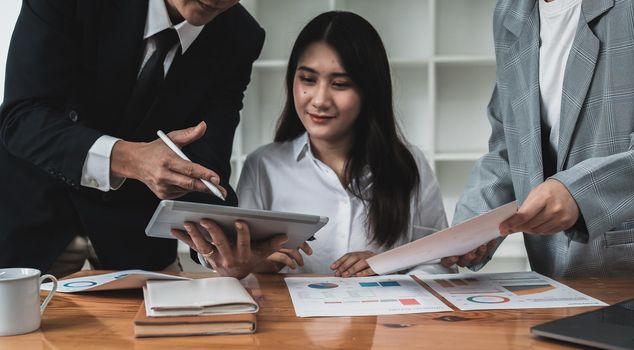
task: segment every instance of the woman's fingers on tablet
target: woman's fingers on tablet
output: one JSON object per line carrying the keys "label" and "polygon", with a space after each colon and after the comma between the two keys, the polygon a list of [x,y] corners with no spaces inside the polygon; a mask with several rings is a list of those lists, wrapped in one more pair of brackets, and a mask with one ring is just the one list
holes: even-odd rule
{"label": "woman's fingers on tablet", "polygon": [[241,265],[249,263],[251,256],[250,233],[248,225],[244,222],[240,221],[236,221],[234,224],[236,229],[237,237],[236,241],[237,247],[237,262]]}
{"label": "woman's fingers on tablet", "polygon": [[297,249],[281,249],[280,252],[285,254],[291,258],[296,261],[299,266],[304,266],[304,263],[303,258],[300,253]]}
{"label": "woman's fingers on tablet", "polygon": [[211,237],[213,244],[216,248],[223,261],[223,266],[233,266],[234,262],[234,258],[232,250],[230,244],[221,228],[212,220],[206,219],[202,219],[200,223],[209,233]]}
{"label": "woman's fingers on tablet", "polygon": [[313,251],[309,244],[307,242],[303,242],[300,246],[299,249],[303,251],[308,255],[312,255]]}
{"label": "woman's fingers on tablet", "polygon": [[189,235],[184,231],[176,229],[171,229],[170,232],[174,237],[188,245],[189,247],[198,252],[198,251],[194,243]]}
{"label": "woman's fingers on tablet", "polygon": [[276,252],[276,253],[271,254],[267,259],[276,263],[284,265],[289,267],[292,269],[296,269],[297,265],[295,261],[291,257],[284,253],[280,252]]}
{"label": "woman's fingers on tablet", "polygon": [[273,236],[273,237],[265,241],[258,242],[251,247],[252,253],[259,259],[263,259],[282,249],[282,245],[288,241],[288,237],[284,234]]}
{"label": "woman's fingers on tablet", "polygon": [[213,247],[204,237],[197,227],[193,222],[185,222],[184,225],[185,229],[191,240],[194,245],[193,249],[202,254],[207,253],[213,249]]}

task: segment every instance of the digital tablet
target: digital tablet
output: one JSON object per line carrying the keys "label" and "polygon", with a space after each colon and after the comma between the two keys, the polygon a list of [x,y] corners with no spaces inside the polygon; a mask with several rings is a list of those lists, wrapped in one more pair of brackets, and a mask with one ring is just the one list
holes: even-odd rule
{"label": "digital tablet", "polygon": [[540,336],[573,343],[605,349],[634,349],[634,299],[630,299],[613,305],[596,310],[560,319],[535,326],[531,328],[531,333]]}
{"label": "digital tablet", "polygon": [[[278,212],[196,203],[167,200],[163,200],[159,204],[145,230],[147,236],[154,237],[176,239],[170,233],[171,228],[184,230],[184,221],[190,221],[196,223],[205,218],[215,221],[223,230],[229,240],[235,241],[236,234],[234,224],[237,219],[248,223],[252,242],[264,240],[278,234],[286,234],[289,239],[282,247],[287,248],[296,248],[311,237],[328,222],[328,217],[292,213]],[[208,236],[207,231],[199,227],[202,233]]]}

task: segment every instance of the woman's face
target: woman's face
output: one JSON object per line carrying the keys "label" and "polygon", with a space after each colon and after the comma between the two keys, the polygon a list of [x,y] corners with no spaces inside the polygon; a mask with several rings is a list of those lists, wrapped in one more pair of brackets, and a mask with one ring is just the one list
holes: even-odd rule
{"label": "woman's face", "polygon": [[307,47],[299,58],[293,84],[293,90],[295,109],[311,140],[332,143],[339,143],[349,141],[353,135],[353,128],[361,109],[361,95],[358,88],[352,81],[343,67],[337,54],[330,46],[323,42],[316,42]]}

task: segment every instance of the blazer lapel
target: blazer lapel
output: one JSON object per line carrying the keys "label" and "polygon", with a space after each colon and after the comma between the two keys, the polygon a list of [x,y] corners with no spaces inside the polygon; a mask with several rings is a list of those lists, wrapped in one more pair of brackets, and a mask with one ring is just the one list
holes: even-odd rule
{"label": "blazer lapel", "polygon": [[111,0],[103,2],[103,14],[101,19],[97,59],[98,63],[96,95],[99,108],[102,115],[103,130],[115,133],[122,117],[131,92],[135,83],[143,49],[143,33],[147,15],[147,1]]}
{"label": "blazer lapel", "polygon": [[[509,123],[514,125],[519,134],[521,153],[525,154],[526,174],[529,178],[530,187],[522,190],[528,190],[543,182],[543,175],[541,129],[541,118],[539,92],[539,14],[536,0],[520,0],[518,10],[506,17],[503,24],[508,30],[517,36],[517,40],[509,46],[504,61],[506,65],[498,68],[498,75],[501,69],[505,76],[501,81],[508,82],[508,87],[512,102],[513,118]],[[517,198],[524,198],[528,193],[517,193]]]}
{"label": "blazer lapel", "polygon": [[202,99],[204,94],[209,93],[209,86],[215,83],[212,79],[220,79],[223,73],[217,71],[222,69],[226,66],[219,57],[224,50],[224,42],[230,34],[222,32],[221,18],[217,18],[206,26],[186,52],[175,59],[165,79],[165,83],[159,92],[156,100],[134,133],[143,140],[148,139],[154,139],[157,126],[168,132],[169,131],[195,125],[186,125],[184,120],[192,117],[192,113]]}
{"label": "blazer lapel", "polygon": [[591,30],[588,24],[593,20],[611,8],[614,4],[614,0],[584,0],[582,4],[582,14],[579,19],[579,23],[566,66],[564,75],[560,119],[559,143],[557,155],[557,171],[563,170],[569,153],[576,124],[593,76],[601,43]]}

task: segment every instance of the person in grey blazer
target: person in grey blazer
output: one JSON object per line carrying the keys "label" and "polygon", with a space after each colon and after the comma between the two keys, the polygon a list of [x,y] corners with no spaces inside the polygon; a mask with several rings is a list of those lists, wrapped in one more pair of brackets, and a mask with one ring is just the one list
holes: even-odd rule
{"label": "person in grey blazer", "polygon": [[[634,1],[627,0],[498,0],[494,15],[494,33],[496,57],[496,84],[487,111],[492,130],[489,142],[489,152],[477,162],[456,208],[454,219],[455,224],[514,200],[518,201],[519,211],[500,225],[501,238],[462,256],[447,257],[442,260],[445,266],[456,264],[477,270],[490,259],[504,235],[514,232],[523,232],[531,269],[548,276],[634,276]],[[563,12],[569,17],[559,17]]]}

